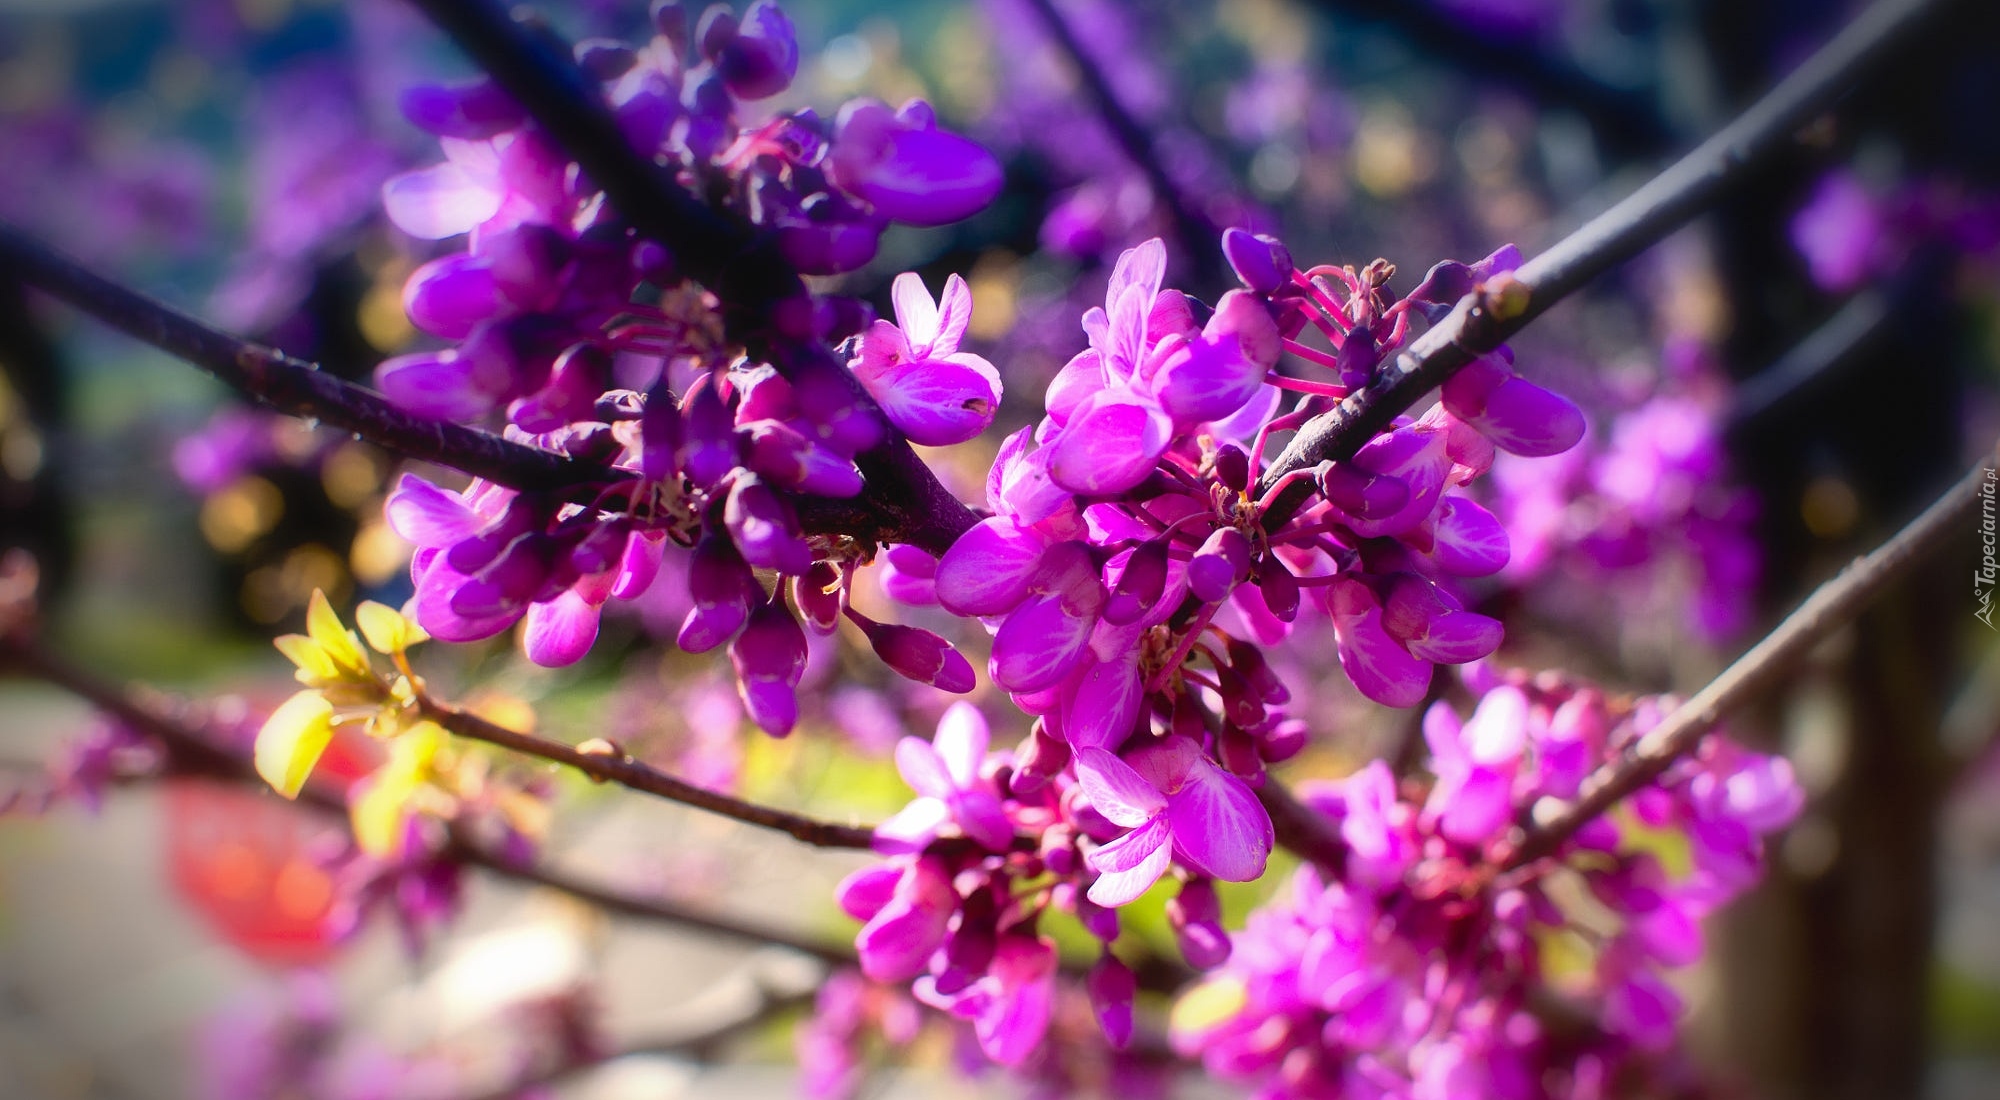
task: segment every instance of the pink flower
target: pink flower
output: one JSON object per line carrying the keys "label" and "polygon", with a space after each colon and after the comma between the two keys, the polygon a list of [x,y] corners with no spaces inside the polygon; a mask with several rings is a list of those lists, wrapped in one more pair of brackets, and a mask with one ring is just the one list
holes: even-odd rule
{"label": "pink flower", "polygon": [[974,704],[960,700],[949,707],[940,721],[933,743],[907,736],[898,743],[895,754],[899,772],[920,797],[876,828],[876,849],[888,853],[921,851],[948,825],[954,824],[966,835],[994,852],[1006,852],[1013,840],[1013,828],[1005,816],[992,783],[980,775],[991,736],[985,718]]}
{"label": "pink flower", "polygon": [[932,977],[919,978],[912,990],[921,1001],[972,1021],[979,1045],[989,1058],[1002,1065],[1019,1066],[1041,1045],[1053,1012],[1058,957],[1052,940],[1012,932],[1001,935],[986,973],[956,994],[940,994]]}
{"label": "pink flower", "polygon": [[892,423],[915,443],[928,446],[946,446],[975,438],[992,422],[1002,396],[1002,382],[996,369],[981,356],[957,350],[971,317],[972,303],[969,286],[956,274],[950,276],[940,299],[934,303],[918,275],[907,271],[896,279],[891,290],[898,324],[877,320],[860,338],[852,368]]}
{"label": "pink flower", "polygon": [[1180,736],[1136,750],[1130,763],[1103,749],[1085,748],[1075,754],[1079,783],[1099,814],[1130,832],[1091,853],[1087,862],[1101,873],[1087,894],[1092,902],[1109,908],[1125,905],[1142,895],[1175,859],[1207,875],[1231,881],[1249,881],[1261,876],[1275,840],[1269,815],[1245,782],[1216,766],[1193,742]]}

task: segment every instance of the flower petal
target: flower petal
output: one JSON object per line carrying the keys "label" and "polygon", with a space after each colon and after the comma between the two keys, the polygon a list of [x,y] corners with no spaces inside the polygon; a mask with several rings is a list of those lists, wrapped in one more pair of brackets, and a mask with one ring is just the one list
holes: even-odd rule
{"label": "flower petal", "polygon": [[1190,782],[1168,800],[1167,818],[1173,832],[1177,854],[1196,868],[1225,881],[1251,881],[1261,876],[1276,839],[1271,818],[1252,790],[1241,779],[1204,760],[1197,764]]}
{"label": "flower petal", "polygon": [[1087,862],[1101,873],[1086,894],[1090,901],[1107,908],[1115,908],[1129,903],[1140,897],[1164,874],[1171,860],[1172,846],[1169,842],[1169,829],[1163,818],[1155,818],[1146,825],[1092,852]]}
{"label": "flower petal", "polygon": [[919,275],[914,272],[903,272],[893,281],[891,293],[893,306],[898,325],[915,354],[928,355],[939,331],[939,308]]}
{"label": "flower petal", "polygon": [[1136,828],[1159,815],[1168,805],[1167,798],[1135,769],[1115,754],[1100,748],[1082,748],[1075,753],[1075,764],[1079,785],[1097,812],[1115,824],[1128,828]]}
{"label": "flower petal", "polygon": [[976,706],[961,699],[950,706],[940,720],[932,745],[936,756],[942,763],[953,786],[960,789],[970,787],[979,782],[981,767],[985,760],[990,742],[990,731],[985,717]]}
{"label": "flower petal", "polygon": [[387,215],[401,230],[419,239],[436,240],[467,232],[499,213],[503,196],[499,190],[485,185],[452,160],[392,177],[382,185],[382,198]]}

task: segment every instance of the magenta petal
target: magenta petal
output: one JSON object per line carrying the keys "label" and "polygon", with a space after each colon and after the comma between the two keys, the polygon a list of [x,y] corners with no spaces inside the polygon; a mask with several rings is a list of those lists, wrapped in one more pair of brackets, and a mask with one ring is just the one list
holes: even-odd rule
{"label": "magenta petal", "polygon": [[895,862],[882,862],[863,867],[850,874],[836,886],[836,901],[845,912],[855,919],[866,922],[871,919],[890,903],[904,872]]}
{"label": "magenta petal", "polygon": [[1165,819],[1157,817],[1122,837],[1093,851],[1086,862],[1101,874],[1087,892],[1088,900],[1107,908],[1114,908],[1128,904],[1141,896],[1164,874],[1171,860],[1170,830]]}
{"label": "magenta petal", "polygon": [[925,446],[946,446],[971,440],[985,430],[997,412],[1002,390],[1000,375],[986,360],[970,353],[959,353],[943,359],[928,359],[904,364],[868,381],[869,388],[890,421],[913,442]]}
{"label": "magenta petal", "polygon": [[457,253],[422,265],[405,282],[403,294],[404,309],[412,324],[424,332],[450,340],[462,340],[480,322],[508,311],[503,302],[491,267],[467,254]]}
{"label": "magenta petal", "polygon": [[1050,445],[1049,474],[1057,484],[1077,494],[1108,496],[1134,487],[1150,473],[1171,439],[1172,423],[1164,411],[1150,399],[1133,390],[1117,387],[1103,390],[1084,401]]}
{"label": "magenta petal", "polygon": [[1275,841],[1273,822],[1254,792],[1239,778],[1204,761],[1198,763],[1188,783],[1170,797],[1167,813],[1179,855],[1199,870],[1226,881],[1251,881],[1261,876]]}
{"label": "magenta petal", "polygon": [[939,798],[925,796],[914,800],[889,818],[878,824],[874,829],[872,847],[877,852],[891,855],[922,852],[951,819],[950,807]]}
{"label": "magenta petal", "polygon": [[390,220],[410,236],[428,240],[442,239],[469,231],[499,213],[503,196],[499,189],[477,182],[459,164],[450,161],[394,176],[382,185],[383,204]]}
{"label": "magenta petal", "polygon": [[1137,665],[1137,650],[1132,650],[1111,661],[1099,661],[1085,674],[1074,693],[1067,697],[1063,720],[1063,736],[1074,748],[1115,748],[1132,731],[1137,721],[1144,695],[1143,684]]}
{"label": "magenta petal", "polygon": [[566,590],[553,600],[531,605],[524,619],[522,640],[525,653],[532,662],[543,667],[562,667],[575,663],[587,653],[597,637],[602,606],[590,603],[574,590]]}
{"label": "magenta petal", "polygon": [[398,536],[419,547],[432,548],[446,547],[474,536],[485,523],[457,494],[442,489],[412,474],[404,473],[384,506],[385,516],[390,527]]}
{"label": "magenta petal", "polygon": [[990,731],[983,713],[972,703],[963,700],[952,703],[940,720],[932,745],[953,786],[963,789],[978,783],[990,742]]}
{"label": "magenta petal", "polygon": [[929,344],[930,355],[934,357],[949,356],[957,352],[970,321],[973,304],[970,287],[962,277],[955,273],[948,276],[945,287],[938,300],[936,331]]}
{"label": "magenta petal", "polygon": [[1100,748],[1086,747],[1076,751],[1074,760],[1079,784],[1094,809],[1116,825],[1135,829],[1160,814],[1167,806],[1167,798],[1130,765],[1113,753]]}
{"label": "magenta petal", "polygon": [[957,792],[949,802],[952,817],[966,835],[991,851],[1006,852],[1012,844],[1014,831],[997,797],[990,790],[974,789]]}
{"label": "magenta petal", "polygon": [[933,745],[916,737],[905,737],[899,741],[895,751],[895,758],[898,770],[905,782],[918,794],[940,799],[947,798],[956,788],[943,760]]}
{"label": "magenta petal", "polygon": [[933,353],[940,326],[940,313],[937,302],[933,298],[916,272],[903,272],[892,282],[891,295],[896,319],[913,357],[927,357]]}
{"label": "magenta petal", "polygon": [[1566,398],[1511,374],[1488,360],[1467,369],[1481,372],[1463,380],[1456,376],[1444,386],[1445,404],[1451,413],[1473,426],[1503,450],[1527,457],[1542,457],[1565,452],[1582,440],[1586,426],[1581,410]]}
{"label": "magenta petal", "polygon": [[1496,573],[1506,565],[1510,555],[1509,541],[1505,530],[1493,514],[1474,502],[1461,497],[1449,497],[1443,501],[1437,519],[1432,555],[1445,571],[1461,577],[1483,577]]}
{"label": "magenta petal", "polygon": [[1053,1011],[1057,955],[1052,945],[1013,934],[1003,937],[988,972],[1004,990],[974,1021],[974,1030],[982,1050],[997,1063],[1006,1066],[1019,1066],[1042,1045]]}
{"label": "magenta petal", "polygon": [[1381,610],[1372,593],[1358,581],[1336,582],[1333,595],[1333,616],[1340,661],[1348,677],[1363,694],[1377,702],[1396,707],[1413,706],[1423,699],[1431,678],[1432,663],[1413,656],[1384,630]]}
{"label": "magenta petal", "polygon": [[1044,396],[1045,414],[1058,425],[1066,424],[1076,410],[1089,398],[1105,388],[1106,380],[1099,353],[1094,348],[1081,351],[1067,363],[1049,383]]}
{"label": "magenta petal", "polygon": [[995,637],[989,668],[995,682],[1012,692],[1033,692],[1053,685],[1074,670],[1089,641],[1097,616],[1076,616],[1067,611],[1060,593],[1031,598],[1010,612]]}
{"label": "magenta petal", "polygon": [[1474,767],[1446,802],[1438,826],[1440,832],[1449,839],[1463,844],[1479,844],[1496,835],[1512,817],[1513,810],[1509,779],[1503,774],[1490,768]]}
{"label": "magenta petal", "polygon": [[1504,637],[1504,627],[1498,620],[1469,611],[1448,611],[1429,618],[1427,634],[1407,640],[1408,652],[1422,660],[1447,664],[1464,664],[1487,656],[1497,650]]}
{"label": "magenta petal", "polygon": [[863,973],[877,982],[904,983],[921,973],[946,936],[948,923],[957,902],[948,874],[931,860],[919,860],[902,875],[893,899],[872,918],[857,936],[856,945]]}
{"label": "magenta petal", "polygon": [[415,415],[434,419],[460,421],[476,419],[492,411],[500,402],[502,395],[487,390],[478,358],[447,350],[397,356],[382,362],[375,370],[375,386],[394,404]]}
{"label": "magenta petal", "polygon": [[939,603],[953,613],[964,616],[1004,615],[1027,598],[1029,582],[1046,547],[1046,541],[1037,533],[1002,515],[985,519],[961,536],[945,554],[936,567],[936,594]]}

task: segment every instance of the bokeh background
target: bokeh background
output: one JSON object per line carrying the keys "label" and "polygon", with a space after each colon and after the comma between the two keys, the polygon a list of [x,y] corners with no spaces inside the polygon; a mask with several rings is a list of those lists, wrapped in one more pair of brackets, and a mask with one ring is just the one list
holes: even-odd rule
{"label": "bokeh background", "polygon": [[[1212,294],[1224,273],[1201,231],[1237,224],[1279,234],[1302,264],[1396,262],[1404,288],[1435,259],[1473,259],[1510,240],[1532,254],[1712,131],[1851,16],[1855,3],[1646,0],[1064,0],[1056,5],[1155,147],[1182,216],[1128,158],[1026,0],[795,1],[802,77],[771,109],[920,95],[1003,159],[1008,187],[989,210],[944,230],[892,230],[875,262],[827,285],[878,303],[895,273],[964,274],[975,292],[974,346],[1006,374],[1006,427],[1033,420],[1043,384],[1085,342],[1076,324],[1121,248],[1159,234],[1176,247],[1176,284]],[[1565,667],[1641,691],[1694,689],[1841,563],[1877,543],[1993,443],[2000,336],[2000,13],[1969,1],[1881,78],[1702,220],[1564,305],[1516,341],[1521,363],[1590,410],[1593,434],[1580,454],[1497,472],[1493,504],[1516,531],[1517,566],[1489,599],[1510,621],[1507,663]],[[589,1013],[614,1040],[657,1035],[734,1010],[757,990],[810,990],[820,964],[600,913],[558,894],[469,876],[463,917],[412,946],[392,920],[370,918],[338,945],[319,926],[333,892],[321,822],[260,795],[190,782],[84,792],[72,749],[94,720],[73,700],[23,681],[0,686],[0,1097],[218,1097],[272,1035],[331,1033],[354,1096],[429,1089],[470,1097],[502,1081],[539,1013]],[[380,215],[380,184],[437,152],[395,109],[404,85],[470,70],[399,0],[0,0],[0,217],[180,308],[357,378],[418,339],[401,312],[402,280],[437,247],[402,236]],[[1973,613],[1974,530],[1932,568],[1899,587],[1733,728],[1745,740],[1789,753],[1814,802],[1774,853],[1771,881],[1727,916],[1711,960],[1687,976],[1693,1045],[1725,1096],[1975,1098],[2000,1091],[2000,648]],[[394,462],[368,445],[245,409],[199,373],[29,295],[0,270],[0,544],[36,555],[48,638],[98,673],[212,701],[224,721],[283,699],[288,671],[266,641],[298,624],[309,593],[401,602],[408,554],[379,518]],[[569,737],[614,736],[681,771],[832,816],[876,820],[903,801],[886,750],[938,706],[822,651],[806,735],[779,744],[747,732],[725,676],[669,649],[680,610],[666,597],[615,623],[586,664],[558,673],[532,668],[504,642],[428,655],[434,670]],[[580,872],[841,939],[831,886],[857,863],[551,776],[561,810],[546,847]],[[574,1097],[787,1095],[787,1018],[709,1051],[625,1062],[559,1086]],[[1330,743],[1301,767],[1337,771],[1398,745],[1401,721],[1329,682],[1312,705]],[[634,0],[542,5],[566,35],[639,36],[647,14]],[[958,1083],[935,1043],[872,1095],[1011,1094],[1004,1082]]]}

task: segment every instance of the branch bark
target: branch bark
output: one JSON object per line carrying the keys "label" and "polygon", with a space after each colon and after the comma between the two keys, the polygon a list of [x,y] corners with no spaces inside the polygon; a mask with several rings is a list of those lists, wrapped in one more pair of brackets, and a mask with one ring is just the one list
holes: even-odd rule
{"label": "branch bark", "polygon": [[1203,214],[1189,205],[1168,172],[1146,127],[1137,120],[1116,93],[1100,65],[1092,58],[1053,0],[1027,0],[1044,24],[1044,30],[1069,62],[1113,138],[1147,182],[1157,202],[1166,208],[1183,252],[1195,273],[1195,281],[1205,288],[1214,288],[1222,276],[1219,229]]}
{"label": "branch bark", "polygon": [[[1284,475],[1328,461],[1344,461],[1425,395],[1465,366],[1488,353],[1584,284],[1642,251],[1688,221],[1793,141],[1794,135],[1898,49],[1953,0],[1879,0],[1799,68],[1727,126],[1641,188],[1526,263],[1513,275],[1528,291],[1525,304],[1498,314],[1485,287],[1466,295],[1445,319],[1413,342],[1384,374],[1329,412],[1305,424],[1259,481],[1258,493],[1268,492]],[[1311,490],[1303,480],[1289,487],[1266,514],[1266,528],[1277,527],[1294,515]]]}
{"label": "branch bark", "polygon": [[422,715],[455,734],[570,767],[598,780],[614,783],[761,828],[784,832],[809,845],[833,848],[870,849],[874,836],[871,828],[826,822],[746,801],[696,786],[624,754],[585,752],[564,743],[510,730],[463,710],[420,696],[418,702]]}
{"label": "branch bark", "polygon": [[1967,535],[1986,491],[2000,456],[1990,455],[1887,543],[1854,562],[1818,589],[1773,631],[1641,739],[1627,757],[1600,770],[1585,783],[1580,798],[1552,820],[1535,829],[1510,848],[1495,853],[1494,861],[1503,871],[1520,867],[1552,854],[1567,837],[1658,776],[1679,757],[1690,751],[1722,716],[1766,690],[1812,648],[1850,620],[1895,579],[1901,577],[1952,534]]}

